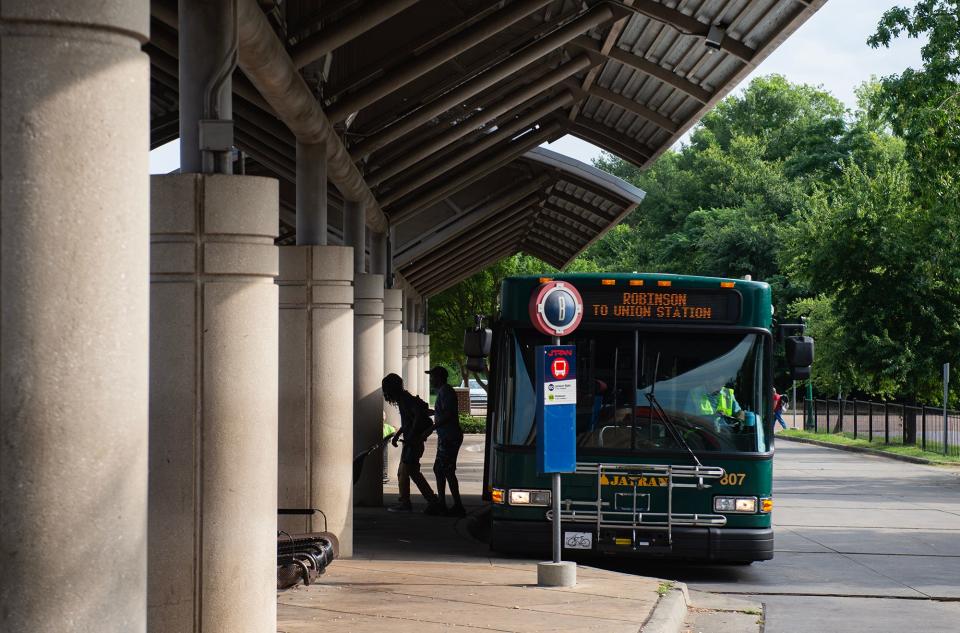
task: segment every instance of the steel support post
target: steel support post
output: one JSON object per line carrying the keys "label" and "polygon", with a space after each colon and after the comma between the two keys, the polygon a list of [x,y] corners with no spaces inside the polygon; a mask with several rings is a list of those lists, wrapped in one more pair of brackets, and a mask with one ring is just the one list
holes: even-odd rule
{"label": "steel support post", "polygon": [[297,141],[296,146],[296,242],[297,246],[314,245],[326,245],[328,232],[328,192],[326,146],[322,144],[307,144]]}
{"label": "steel support post", "polygon": [[231,173],[232,162],[229,158],[233,140],[229,122],[232,118],[232,73],[237,64],[238,36],[236,0],[178,0],[179,32],[178,46],[179,68],[180,164],[181,173]]}
{"label": "steel support post", "polygon": [[372,231],[370,234],[370,269],[372,273],[380,274],[386,276],[387,272],[387,259],[388,255],[387,251],[388,241],[384,233]]}
{"label": "steel support post", "polygon": [[888,403],[884,402],[884,430],[885,444],[889,444],[889,416]]}
{"label": "steel support post", "polygon": [[114,633],[145,630],[146,614],[149,262],[149,59],[140,49],[149,37],[149,3],[143,0],[27,0],[0,2],[0,156],[3,162],[0,189],[0,461],[0,630],[11,633]]}

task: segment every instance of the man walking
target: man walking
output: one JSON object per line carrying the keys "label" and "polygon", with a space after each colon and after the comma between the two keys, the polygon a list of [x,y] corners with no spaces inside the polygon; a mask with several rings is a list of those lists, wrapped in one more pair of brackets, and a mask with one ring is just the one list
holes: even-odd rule
{"label": "man walking", "polygon": [[[438,441],[436,457],[433,468],[437,483],[437,490],[439,497],[439,506],[436,513],[444,513],[449,516],[465,516],[465,510],[462,504],[456,472],[456,464],[459,450],[463,442],[463,433],[459,423],[459,414],[456,394],[448,382],[448,371],[439,365],[426,372],[430,377],[430,384],[437,394],[434,410],[434,418]],[[453,504],[447,511],[445,499],[445,489],[448,484]]]}
{"label": "man walking", "polygon": [[399,408],[401,420],[401,427],[394,435],[391,441],[396,448],[398,441],[402,437],[401,462],[398,471],[399,503],[387,509],[392,512],[411,512],[410,481],[413,480],[421,494],[428,502],[427,513],[436,514],[440,512],[439,501],[420,470],[420,460],[424,452],[424,443],[432,429],[429,417],[429,407],[424,401],[404,390],[402,378],[396,374],[391,373],[382,380],[382,391],[385,401]]}

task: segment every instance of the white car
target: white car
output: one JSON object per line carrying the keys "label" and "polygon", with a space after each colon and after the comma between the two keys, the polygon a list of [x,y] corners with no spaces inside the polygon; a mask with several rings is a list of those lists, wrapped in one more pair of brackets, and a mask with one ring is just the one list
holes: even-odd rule
{"label": "white car", "polygon": [[476,379],[469,379],[466,384],[461,384],[461,388],[469,387],[470,393],[470,401],[471,407],[486,407],[487,403],[487,393]]}

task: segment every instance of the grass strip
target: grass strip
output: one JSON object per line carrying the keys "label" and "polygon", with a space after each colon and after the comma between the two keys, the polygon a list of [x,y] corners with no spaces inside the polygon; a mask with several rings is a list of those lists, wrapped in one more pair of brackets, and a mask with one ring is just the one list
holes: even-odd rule
{"label": "grass strip", "polygon": [[892,444],[884,444],[880,442],[870,442],[864,439],[853,439],[850,434],[816,433],[795,429],[787,429],[777,435],[815,440],[838,445],[865,448],[893,454],[925,459],[938,464],[960,464],[960,456],[947,455],[923,450],[919,446]]}

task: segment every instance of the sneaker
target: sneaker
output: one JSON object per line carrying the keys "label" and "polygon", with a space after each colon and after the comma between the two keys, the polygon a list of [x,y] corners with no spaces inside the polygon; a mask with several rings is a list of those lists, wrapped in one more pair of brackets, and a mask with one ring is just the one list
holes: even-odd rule
{"label": "sneaker", "polygon": [[409,513],[413,511],[412,504],[408,503],[400,503],[388,507],[387,510],[388,512],[403,513]]}
{"label": "sneaker", "polygon": [[445,516],[458,517],[466,517],[466,512],[465,508],[461,504],[457,504],[448,509]]}
{"label": "sneaker", "polygon": [[438,516],[442,516],[446,514],[446,508],[442,505],[438,503],[430,503],[424,511],[424,514],[429,515]]}

